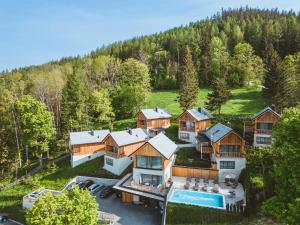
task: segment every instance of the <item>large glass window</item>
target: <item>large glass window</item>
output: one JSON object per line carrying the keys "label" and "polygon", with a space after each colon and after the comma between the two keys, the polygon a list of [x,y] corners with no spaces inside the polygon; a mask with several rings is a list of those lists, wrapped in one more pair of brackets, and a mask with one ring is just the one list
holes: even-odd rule
{"label": "large glass window", "polygon": [[271,144],[271,137],[263,137],[257,136],[256,139],[257,144]]}
{"label": "large glass window", "polygon": [[112,166],[113,166],[113,159],[106,157],[106,164]]}
{"label": "large glass window", "polygon": [[141,174],[142,185],[143,184],[147,184],[155,186],[159,186],[157,185],[162,184],[162,176],[153,175],[145,174]]}
{"label": "large glass window", "polygon": [[273,124],[271,123],[257,123],[257,129],[266,130],[272,130],[272,128]]}
{"label": "large glass window", "polygon": [[235,161],[220,161],[220,169],[235,169]]}
{"label": "large glass window", "polygon": [[162,169],[162,161],[161,157],[145,156],[137,156],[137,167],[139,168],[156,169]]}
{"label": "large glass window", "polygon": [[227,153],[231,152],[230,153],[234,152],[235,153],[239,153],[240,151],[240,145],[221,145],[220,148],[220,152],[223,153]]}

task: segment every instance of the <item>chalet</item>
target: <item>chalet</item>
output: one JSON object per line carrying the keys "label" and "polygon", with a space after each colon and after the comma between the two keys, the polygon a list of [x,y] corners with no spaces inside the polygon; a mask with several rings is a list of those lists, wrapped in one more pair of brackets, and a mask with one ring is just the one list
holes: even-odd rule
{"label": "chalet", "polygon": [[197,108],[199,109],[190,109],[185,111],[180,115],[177,117],[178,125],[178,137],[179,139],[187,142],[196,143],[196,138],[199,132],[205,131],[207,129],[211,126],[211,121],[213,117],[213,116],[209,114],[206,110],[202,108]]}
{"label": "chalet", "polygon": [[220,123],[218,123],[206,131],[199,134],[197,138],[197,143],[196,148],[201,154],[201,156],[206,156],[210,157],[211,161],[217,164],[217,168],[219,171],[219,182],[224,182],[226,175],[230,175],[235,177],[237,179],[242,169],[244,169],[246,165],[245,154],[246,154],[245,147],[245,142],[243,138],[239,135],[231,128],[224,125]]}
{"label": "chalet", "polygon": [[114,174],[119,175],[130,165],[132,161],[129,155],[133,152],[138,148],[143,145],[148,138],[148,135],[146,131],[140,128],[136,128],[134,129],[130,129],[122,131],[112,132],[105,138],[106,149],[104,161],[104,169],[105,169]]}
{"label": "chalet", "polygon": [[280,114],[275,111],[274,107],[266,107],[264,109],[252,116],[244,122],[244,137],[249,145],[253,145],[255,147],[267,147],[271,145],[272,139],[272,128],[275,123],[277,123],[280,117]]}
{"label": "chalet", "polygon": [[94,131],[71,132],[70,134],[69,141],[69,146],[71,157],[71,163],[72,167],[78,166],[78,165],[95,158],[101,156],[105,154],[105,145],[104,138],[111,132],[108,130],[96,130]]}
{"label": "chalet", "polygon": [[159,133],[170,126],[171,115],[166,109],[162,109],[156,108],[154,109],[143,109],[139,111],[136,115],[137,127],[138,128],[146,129],[149,133],[152,137],[153,136]]}
{"label": "chalet", "polygon": [[132,202],[143,202],[156,204],[159,202],[164,202],[170,186],[171,171],[175,160],[175,154],[177,147],[177,145],[162,133],[160,133],[149,140],[130,154],[133,158],[133,174],[127,174],[114,188],[122,191],[122,201],[127,203]]}

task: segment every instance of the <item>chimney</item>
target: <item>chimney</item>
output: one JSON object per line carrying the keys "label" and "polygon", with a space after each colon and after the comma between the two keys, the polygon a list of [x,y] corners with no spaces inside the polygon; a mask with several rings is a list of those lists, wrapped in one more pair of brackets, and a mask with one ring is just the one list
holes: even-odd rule
{"label": "chimney", "polygon": [[90,133],[93,137],[94,135],[94,130],[91,130]]}
{"label": "chimney", "polygon": [[276,107],[275,104],[272,104],[270,108],[274,111],[276,111]]}
{"label": "chimney", "polygon": [[131,135],[132,135],[132,129],[130,128],[128,128],[127,132]]}
{"label": "chimney", "polygon": [[200,106],[198,109],[199,114],[200,113],[202,113],[202,108]]}
{"label": "chimney", "polygon": [[155,107],[155,111],[158,112],[158,107]]}

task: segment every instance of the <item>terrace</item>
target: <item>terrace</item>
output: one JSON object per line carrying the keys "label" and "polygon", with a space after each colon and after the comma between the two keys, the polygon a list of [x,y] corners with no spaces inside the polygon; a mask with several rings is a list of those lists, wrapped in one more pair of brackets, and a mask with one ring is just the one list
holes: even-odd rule
{"label": "terrace", "polygon": [[[211,193],[218,193],[224,196],[225,198],[225,204],[234,204],[232,205],[239,204],[243,204],[246,202],[245,193],[243,187],[240,183],[230,182],[218,183],[213,180],[199,179],[199,180],[192,178],[188,178],[190,179],[189,186],[185,185],[187,184],[187,178],[185,177],[174,176],[172,177],[172,181],[173,183],[172,188],[177,189],[181,189],[185,190],[196,191]],[[198,187],[197,190],[195,190],[196,183],[198,183]]]}
{"label": "terrace", "polygon": [[132,174],[127,174],[124,178],[119,181],[114,187],[115,189],[133,194],[150,198],[162,201],[164,201],[166,196],[167,196],[171,183],[167,183],[165,188],[164,187],[160,185],[157,187],[149,185],[135,183],[133,179]]}

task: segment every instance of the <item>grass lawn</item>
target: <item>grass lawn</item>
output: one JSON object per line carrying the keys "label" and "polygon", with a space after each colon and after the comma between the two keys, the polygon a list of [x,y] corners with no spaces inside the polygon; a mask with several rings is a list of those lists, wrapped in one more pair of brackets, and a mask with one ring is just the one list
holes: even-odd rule
{"label": "grass lawn", "polygon": [[[196,149],[196,148],[191,147],[193,148],[183,148],[176,152],[176,158],[175,165],[188,166],[198,167],[205,168],[210,168],[211,166],[211,164],[209,160],[203,160],[200,158],[200,154]],[[193,159],[194,160],[190,162],[189,159]]]}
{"label": "grass lawn", "polygon": [[32,178],[25,182],[19,184],[13,187],[6,190],[0,192],[0,212],[4,212],[9,213],[11,217],[21,222],[25,222],[24,214],[24,210],[22,208],[22,197],[27,194],[41,187],[57,190],[61,190],[68,182],[71,179],[78,175],[87,176],[101,177],[106,178],[119,178],[111,174],[103,169],[103,157],[92,160],[77,167],[71,168],[68,160],[63,161],[59,164],[57,169],[50,170],[52,169],[45,170],[36,174]]}
{"label": "grass lawn", "polygon": [[[224,115],[250,115],[255,113],[259,111],[266,106],[266,104],[262,96],[261,89],[256,89],[239,88],[237,89],[231,89],[232,97],[222,108],[220,112]],[[149,101],[146,108],[155,108],[153,107],[167,108],[172,115],[178,115],[182,112],[177,101],[178,94],[178,90],[170,90],[166,91],[155,91],[151,93]],[[197,107],[204,107],[204,103],[208,94],[210,90],[208,89],[200,89],[198,96],[198,100]]]}

